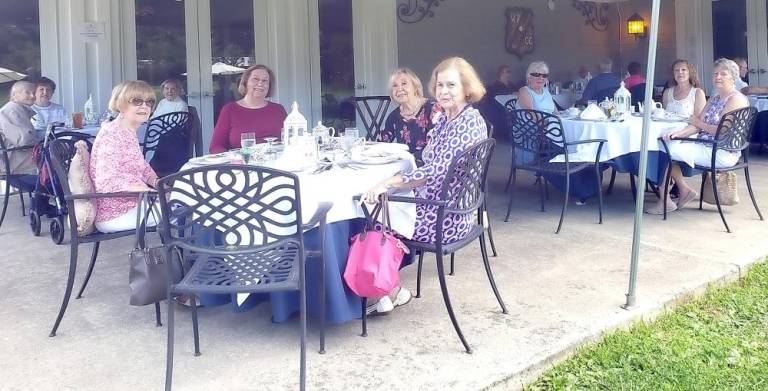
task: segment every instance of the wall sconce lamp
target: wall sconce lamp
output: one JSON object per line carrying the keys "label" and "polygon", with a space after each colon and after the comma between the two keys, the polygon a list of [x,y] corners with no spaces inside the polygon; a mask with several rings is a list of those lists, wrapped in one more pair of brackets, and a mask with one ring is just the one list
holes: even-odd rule
{"label": "wall sconce lamp", "polygon": [[638,14],[634,13],[627,21],[627,30],[629,34],[634,36],[636,40],[640,39],[645,38],[646,34],[646,28],[644,19]]}

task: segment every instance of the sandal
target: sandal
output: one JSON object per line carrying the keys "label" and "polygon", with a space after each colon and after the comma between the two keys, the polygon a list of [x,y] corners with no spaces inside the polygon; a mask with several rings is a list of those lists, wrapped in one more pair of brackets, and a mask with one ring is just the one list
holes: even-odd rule
{"label": "sandal", "polygon": [[387,315],[392,312],[395,308],[409,303],[412,298],[411,292],[407,289],[401,287],[398,292],[394,301],[388,296],[383,297],[376,302],[366,307],[366,315]]}
{"label": "sandal", "polygon": [[[663,206],[662,206],[657,203],[651,207],[647,207],[644,209],[644,213],[655,215],[663,215],[664,211],[663,210]],[[674,203],[668,203],[667,206],[667,211],[668,213],[673,211],[678,210],[678,206]]]}
{"label": "sandal", "polygon": [[700,196],[699,195],[696,191],[690,190],[686,195],[685,197],[679,197],[677,201],[677,209],[681,209],[691,202],[698,198]]}

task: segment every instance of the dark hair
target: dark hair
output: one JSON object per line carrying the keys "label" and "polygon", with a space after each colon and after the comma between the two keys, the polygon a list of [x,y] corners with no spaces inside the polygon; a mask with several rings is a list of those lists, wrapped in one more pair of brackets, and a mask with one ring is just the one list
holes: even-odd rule
{"label": "dark hair", "polygon": [[52,92],[56,90],[56,85],[54,81],[46,77],[41,77],[34,81],[35,85],[35,89],[38,86],[45,86],[49,87],[52,91]]}
{"label": "dark hair", "polygon": [[264,70],[268,73],[269,77],[269,87],[267,92],[266,97],[271,97],[273,93],[275,86],[275,78],[272,70],[265,65],[260,64],[249,67],[242,74],[238,88],[239,93],[244,96],[246,95],[246,87],[247,81],[250,77],[253,71],[260,69]]}
{"label": "dark hair", "polygon": [[629,63],[627,68],[630,75],[633,75],[638,74],[641,72],[642,66],[639,62],[634,61]]}

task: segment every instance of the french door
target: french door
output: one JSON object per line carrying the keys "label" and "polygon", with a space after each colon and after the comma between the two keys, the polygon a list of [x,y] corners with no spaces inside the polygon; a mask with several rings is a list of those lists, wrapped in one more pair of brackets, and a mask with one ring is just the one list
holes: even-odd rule
{"label": "french door", "polygon": [[723,0],[711,2],[712,10],[712,25],[713,59],[741,57],[747,59],[749,67],[747,77],[750,85],[768,87],[768,0]]}
{"label": "french door", "polygon": [[747,44],[749,69],[748,74],[750,85],[757,86],[768,87],[768,0],[749,0],[747,6]]}

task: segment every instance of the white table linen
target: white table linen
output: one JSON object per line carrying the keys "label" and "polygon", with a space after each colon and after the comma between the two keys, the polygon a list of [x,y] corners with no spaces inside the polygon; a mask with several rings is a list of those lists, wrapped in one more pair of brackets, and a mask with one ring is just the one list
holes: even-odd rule
{"label": "white table linen", "polygon": [[760,95],[761,96],[753,95],[748,95],[748,97],[750,105],[758,109],[758,111],[763,111],[768,110],[768,96]]}
{"label": "white table linen", "polygon": [[517,95],[516,93],[514,94],[508,94],[496,95],[495,98],[496,101],[503,106],[505,106],[508,101],[512,99],[517,99]]}
{"label": "white table linen", "polygon": [[[642,117],[628,116],[623,122],[593,121],[573,119],[562,119],[563,127],[568,142],[591,139],[603,139],[607,140],[602,149],[599,161],[604,162],[623,155],[640,151],[642,131]],[[649,136],[648,151],[658,151],[664,148],[657,139],[662,136],[682,129],[688,124],[684,122],[669,122],[651,121],[649,128]],[[569,162],[594,162],[598,142],[573,146],[569,154]],[[550,161],[554,162],[564,162],[564,155],[558,155]]]}

